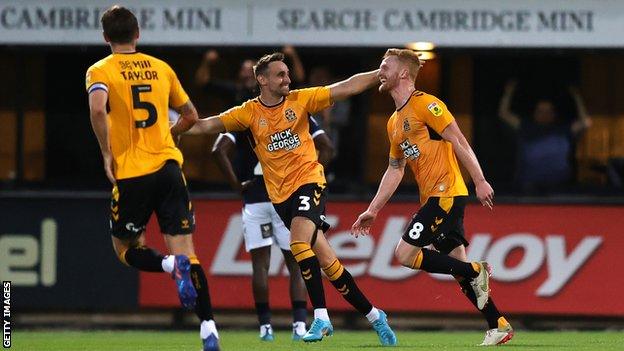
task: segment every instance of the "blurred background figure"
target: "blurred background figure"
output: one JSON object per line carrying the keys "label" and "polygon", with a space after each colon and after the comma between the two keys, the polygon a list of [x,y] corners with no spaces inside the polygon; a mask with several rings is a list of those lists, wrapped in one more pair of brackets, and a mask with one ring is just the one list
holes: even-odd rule
{"label": "blurred background figure", "polygon": [[[349,118],[351,110],[351,104],[350,100],[344,100],[342,101],[337,101],[331,106],[319,112],[316,117],[317,121],[329,136],[335,147],[334,162],[331,163],[326,171],[328,182],[333,182],[337,177],[336,173],[340,172],[339,167],[344,154],[340,154],[343,128],[349,124]],[[331,84],[337,80],[327,66],[315,66],[310,71],[308,82],[310,86],[323,86]]]}
{"label": "blurred background figure", "polygon": [[573,161],[575,139],[586,129],[590,127],[592,122],[586,112],[583,101],[577,88],[570,86],[568,90],[576,107],[577,117],[571,121],[562,119],[552,99],[541,97],[537,99],[529,117],[522,117],[511,108],[517,85],[516,80],[511,80],[506,83],[502,97],[499,104],[499,118],[512,129],[516,137],[517,149],[517,156],[515,174],[515,183],[521,191],[527,192],[557,190],[565,187],[574,181],[573,172],[574,168]]}
{"label": "blurred background figure", "polygon": [[[231,80],[217,79],[212,76],[214,66],[219,60],[219,54],[216,50],[212,49],[205,53],[200,64],[195,73],[195,86],[206,89],[208,93],[218,95],[222,98],[228,100],[228,106],[238,105],[246,101],[255,97],[258,93],[256,81],[253,70],[256,60],[249,58],[243,60],[238,71],[237,79]],[[281,50],[285,55],[290,67],[292,67],[292,72],[290,72],[292,83],[291,89],[295,88],[305,80],[305,70],[296,50],[293,46],[284,46]]]}

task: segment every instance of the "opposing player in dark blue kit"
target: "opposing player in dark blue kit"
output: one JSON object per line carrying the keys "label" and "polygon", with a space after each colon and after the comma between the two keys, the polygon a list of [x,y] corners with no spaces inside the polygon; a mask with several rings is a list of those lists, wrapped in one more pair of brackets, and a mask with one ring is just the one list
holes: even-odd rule
{"label": "opposing player in dark blue kit", "polygon": [[[270,202],[262,174],[262,169],[253,150],[253,139],[248,136],[246,131],[220,134],[214,144],[212,152],[218,164],[233,188],[242,194],[244,205],[242,210],[243,230],[246,251],[251,255],[253,272],[252,287],[256,310],[260,327],[260,339],[264,341],[272,341],[274,337],[271,325],[271,316],[269,304],[268,275],[271,251],[271,245],[275,242],[282,251],[290,277],[290,292],[293,316],[293,340],[300,340],[306,332],[306,290],[301,275],[299,267],[290,250],[290,233]],[[330,140],[313,117],[309,117],[310,131],[319,154],[319,160],[324,166],[331,160],[334,151]]]}

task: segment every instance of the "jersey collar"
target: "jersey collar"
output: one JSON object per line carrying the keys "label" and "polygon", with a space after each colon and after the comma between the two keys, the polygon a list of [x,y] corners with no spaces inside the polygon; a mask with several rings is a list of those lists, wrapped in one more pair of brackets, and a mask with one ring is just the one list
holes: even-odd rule
{"label": "jersey collar", "polygon": [[259,96],[258,96],[257,100],[264,106],[268,108],[273,108],[278,106],[283,103],[286,99],[285,97],[281,97],[283,98],[277,103],[272,105],[268,105],[263,102]]}
{"label": "jersey collar", "polygon": [[396,109],[397,113],[399,111],[407,105],[410,100],[417,92],[417,90],[414,90],[412,93],[404,103],[402,106]]}

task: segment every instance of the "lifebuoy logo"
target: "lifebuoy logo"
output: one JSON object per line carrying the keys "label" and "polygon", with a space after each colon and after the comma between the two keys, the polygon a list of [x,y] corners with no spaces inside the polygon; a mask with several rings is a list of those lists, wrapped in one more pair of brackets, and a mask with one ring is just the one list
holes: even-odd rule
{"label": "lifebuoy logo", "polygon": [[[564,234],[555,234],[541,236],[527,232],[512,232],[495,238],[491,233],[475,233],[469,236],[470,245],[467,249],[468,259],[475,261],[486,260],[493,266],[492,276],[494,281],[505,282],[517,282],[532,278],[541,268],[546,268],[546,277],[535,290],[535,296],[546,297],[553,296],[561,291],[580,268],[590,260],[603,241],[602,236],[588,235],[571,247]],[[341,260],[351,262],[344,265],[354,277],[367,276],[386,281],[395,281],[407,279],[422,272],[408,269],[394,262],[394,249],[406,224],[410,219],[406,216],[391,216],[386,219],[381,233],[377,239],[370,236],[355,238],[347,231],[330,232],[328,239]],[[239,258],[239,253],[244,246],[243,237],[241,233],[242,223],[240,214],[231,215],[216,252],[211,268],[211,274],[218,276],[252,276],[251,261]],[[269,272],[270,276],[287,275],[279,249],[274,244]],[[520,259],[512,265],[507,264],[512,252],[522,252]],[[329,214],[326,219],[333,227],[337,227],[341,218]],[[452,276],[432,274],[434,280],[453,280]]]}

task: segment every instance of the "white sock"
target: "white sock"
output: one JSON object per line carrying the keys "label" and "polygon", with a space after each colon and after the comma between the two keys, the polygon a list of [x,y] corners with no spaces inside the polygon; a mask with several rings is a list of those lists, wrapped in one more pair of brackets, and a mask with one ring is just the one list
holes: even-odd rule
{"label": "white sock", "polygon": [[210,321],[203,320],[200,326],[200,336],[202,339],[206,339],[210,334],[214,334],[217,338],[218,340],[219,336],[216,327],[216,323],[212,320],[208,320]]}
{"label": "white sock", "polygon": [[371,310],[366,316],[366,317],[370,323],[372,323],[377,320],[380,316],[379,310],[373,306]]}
{"label": "white sock", "polygon": [[318,309],[314,309],[314,318],[317,319],[317,318],[326,321],[330,321],[327,310],[326,308],[316,308]]}
{"label": "white sock", "polygon": [[300,335],[305,334],[306,332],[306,327],[305,322],[299,321],[292,323],[293,329],[293,331]]}
{"label": "white sock", "polygon": [[268,334],[272,334],[273,331],[272,330],[271,324],[260,325],[260,337],[261,337],[268,333]]}
{"label": "white sock", "polygon": [[174,264],[175,256],[173,255],[166,255],[162,260],[161,264],[164,271],[168,273],[172,273],[174,269]]}

